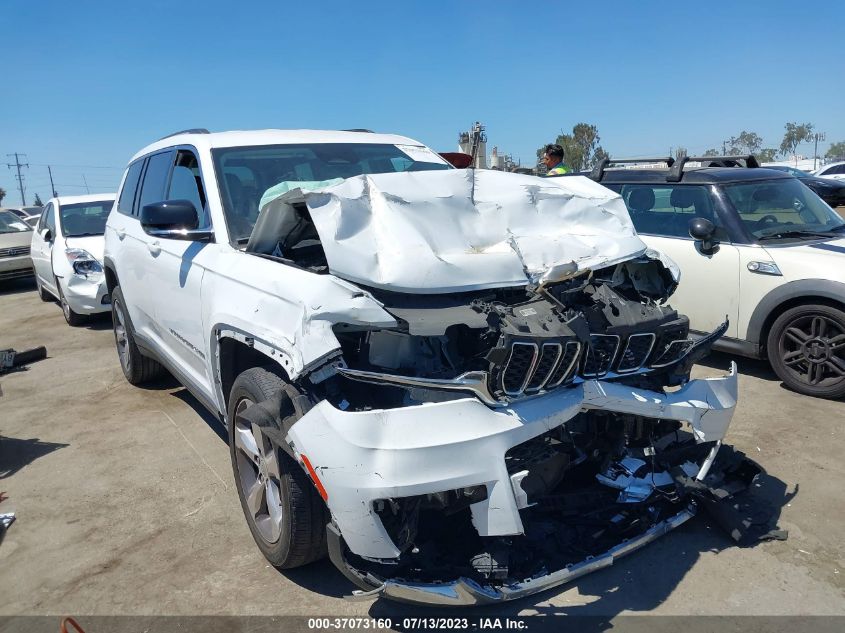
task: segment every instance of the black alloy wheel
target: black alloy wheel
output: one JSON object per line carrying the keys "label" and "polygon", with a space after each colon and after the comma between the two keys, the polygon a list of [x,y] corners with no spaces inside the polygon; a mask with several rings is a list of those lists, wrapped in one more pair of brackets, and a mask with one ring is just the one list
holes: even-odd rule
{"label": "black alloy wheel", "polygon": [[835,399],[845,396],[845,312],[832,306],[822,305],[808,305],[796,307],[786,311],[774,322],[768,340],[768,356],[774,370],[788,387],[800,393],[818,397]]}

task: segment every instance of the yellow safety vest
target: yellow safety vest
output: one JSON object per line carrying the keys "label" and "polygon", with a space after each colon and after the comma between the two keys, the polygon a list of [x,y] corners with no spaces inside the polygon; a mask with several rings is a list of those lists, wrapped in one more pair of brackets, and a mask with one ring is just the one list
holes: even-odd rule
{"label": "yellow safety vest", "polygon": [[552,168],[547,172],[547,176],[562,175],[570,172],[569,168],[561,163],[556,166]]}

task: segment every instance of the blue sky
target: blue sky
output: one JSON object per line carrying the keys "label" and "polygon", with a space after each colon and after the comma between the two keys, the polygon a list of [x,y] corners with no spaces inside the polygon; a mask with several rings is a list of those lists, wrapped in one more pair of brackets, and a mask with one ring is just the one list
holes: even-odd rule
{"label": "blue sky", "polygon": [[[114,190],[129,156],[151,141],[179,129],[327,128],[363,127],[413,136],[438,150],[454,150],[458,134],[478,119],[487,125],[489,143],[531,164],[535,149],[581,120],[598,125],[602,145],[615,157],[665,154],[671,145],[701,152],[744,130],[758,132],[769,146],[779,146],[785,121],[812,122],[832,141],[845,140],[845,74],[841,60],[845,2],[560,2],[328,1],[303,3],[246,1],[114,2],[4,0],[0,5],[0,79],[0,160],[15,151],[27,154],[27,199],[50,196],[46,164],[51,164],[59,193],[84,193],[83,175],[93,190]],[[20,203],[12,170],[0,165],[0,186],[7,191],[6,205]]]}

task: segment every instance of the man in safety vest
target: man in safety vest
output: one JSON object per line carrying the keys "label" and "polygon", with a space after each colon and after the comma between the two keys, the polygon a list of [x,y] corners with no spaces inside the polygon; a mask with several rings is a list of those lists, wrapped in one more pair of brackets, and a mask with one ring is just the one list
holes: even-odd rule
{"label": "man in safety vest", "polygon": [[544,149],[543,162],[548,170],[546,176],[556,176],[565,174],[571,171],[563,162],[564,156],[563,148],[557,144],[549,144]]}

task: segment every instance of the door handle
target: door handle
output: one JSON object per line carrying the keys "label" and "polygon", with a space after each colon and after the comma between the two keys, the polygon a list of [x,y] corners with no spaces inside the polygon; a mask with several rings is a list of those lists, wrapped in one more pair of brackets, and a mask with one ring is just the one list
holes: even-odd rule
{"label": "door handle", "polygon": [[152,255],[155,256],[159,255],[161,251],[160,240],[155,241],[147,244],[147,248]]}

